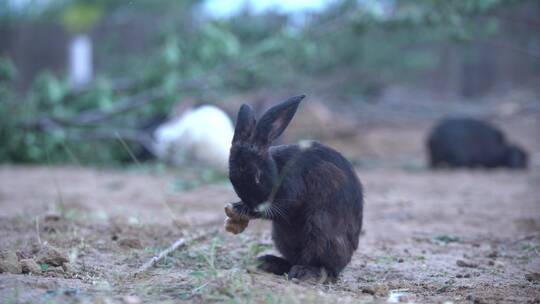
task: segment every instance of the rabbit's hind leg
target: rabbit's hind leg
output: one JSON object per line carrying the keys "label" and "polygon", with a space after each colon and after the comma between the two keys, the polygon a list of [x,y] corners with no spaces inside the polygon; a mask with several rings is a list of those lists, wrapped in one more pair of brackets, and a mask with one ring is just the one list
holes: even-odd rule
{"label": "rabbit's hind leg", "polygon": [[336,282],[337,276],[332,272],[323,267],[312,266],[306,265],[294,265],[291,269],[288,274],[288,279],[297,279],[301,281],[308,281],[316,283],[331,283]]}
{"label": "rabbit's hind leg", "polygon": [[257,262],[258,264],[257,268],[264,271],[278,275],[282,275],[289,272],[291,268],[291,264],[283,258],[272,255],[265,255],[257,258]]}

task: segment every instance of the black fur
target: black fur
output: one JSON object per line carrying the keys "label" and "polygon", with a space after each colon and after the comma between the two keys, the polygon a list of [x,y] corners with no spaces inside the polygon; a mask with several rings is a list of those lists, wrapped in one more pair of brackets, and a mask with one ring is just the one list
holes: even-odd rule
{"label": "black fur", "polygon": [[318,143],[313,143],[305,146],[293,145],[270,146],[271,142],[280,135],[292,119],[303,96],[296,96],[268,110],[254,127],[253,111],[246,105],[242,105],[237,122],[235,139],[231,147],[229,165],[230,169],[229,176],[235,190],[242,201],[234,205],[236,212],[247,214],[254,218],[270,219],[273,223],[272,235],[275,245],[283,257],[265,256],[259,258],[260,268],[272,273],[279,274],[288,273],[289,278],[307,279],[320,276],[321,268],[325,269],[330,278],[336,278],[346,265],[350,262],[352,255],[357,248],[362,224],[363,202],[362,187],[351,164],[337,151]]}
{"label": "black fur", "polygon": [[432,130],[427,143],[430,159],[430,166],[433,168],[446,167],[466,167],[470,168],[479,167],[489,168],[502,167],[507,167],[515,169],[527,168],[527,155],[525,151],[519,147],[507,143],[504,134],[499,130],[493,126],[485,122],[478,120],[466,118],[453,118],[443,120]]}

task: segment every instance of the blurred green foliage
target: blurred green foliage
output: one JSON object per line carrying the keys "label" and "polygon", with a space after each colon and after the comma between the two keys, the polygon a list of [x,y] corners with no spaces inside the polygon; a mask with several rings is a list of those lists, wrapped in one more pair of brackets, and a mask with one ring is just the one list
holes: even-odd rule
{"label": "blurred green foliage", "polygon": [[[145,1],[66,0],[56,1],[41,10],[31,9],[27,15],[9,9],[0,3],[0,24],[16,18],[30,22],[35,19],[60,20],[68,32],[88,32],[102,19],[123,16],[141,16],[160,22],[160,32],[156,34],[156,47],[148,54],[130,60],[127,54],[115,54],[97,45],[96,53],[105,53],[109,62],[121,63],[122,69],[103,70],[90,87],[81,91],[72,90],[64,79],[46,71],[39,75],[25,94],[16,93],[12,85],[17,76],[15,65],[7,58],[0,59],[0,162],[46,162],[69,161],[86,163],[113,164],[128,158],[124,146],[113,138],[96,144],[89,135],[97,131],[114,133],[118,127],[133,129],[144,120],[158,113],[164,113],[185,96],[198,96],[209,90],[217,93],[265,88],[291,87],[304,81],[322,81],[334,74],[354,72],[362,76],[362,80],[352,78],[345,84],[356,90],[355,94],[369,94],[376,82],[392,81],[399,73],[420,71],[431,66],[438,61],[437,54],[429,45],[443,41],[457,41],[463,43],[482,35],[494,34],[497,30],[497,17],[489,12],[516,1],[500,0],[471,0],[449,1],[427,0],[402,0],[396,3],[391,13],[366,5],[377,2],[346,0],[337,1],[326,10],[300,21],[292,17],[272,12],[257,16],[247,11],[228,19],[210,20],[194,20],[193,13],[202,1],[150,0]],[[158,91],[149,105],[98,124],[62,125],[57,124],[84,111],[98,110],[106,113],[127,98],[150,90]],[[42,126],[31,125],[44,117],[54,118]],[[121,86],[116,79],[126,77]]]}
{"label": "blurred green foliage", "polygon": [[65,9],[63,13],[61,18],[62,22],[67,30],[71,32],[85,32],[89,30],[100,20],[104,13],[102,8],[97,4],[93,3],[77,3]]}

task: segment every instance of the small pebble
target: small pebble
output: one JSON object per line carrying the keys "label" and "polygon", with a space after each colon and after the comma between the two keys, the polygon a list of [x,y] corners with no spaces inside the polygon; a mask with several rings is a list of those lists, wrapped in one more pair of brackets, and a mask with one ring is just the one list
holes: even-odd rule
{"label": "small pebble", "polygon": [[0,252],[0,273],[4,273],[3,272],[7,273],[20,274],[22,271],[21,265],[19,263],[17,255],[14,251],[2,251],[4,252]]}
{"label": "small pebble", "polygon": [[22,272],[23,273],[31,273],[36,274],[41,273],[42,269],[41,268],[33,259],[23,259],[20,261]]}
{"label": "small pebble", "polygon": [[74,273],[76,272],[74,266],[70,263],[64,263],[62,266],[63,271],[66,273]]}
{"label": "small pebble", "polygon": [[61,266],[63,264],[68,262],[68,257],[65,253],[54,247],[50,245],[43,245],[37,254],[36,261],[40,264],[47,264],[53,266]]}
{"label": "small pebble", "polygon": [[139,249],[143,248],[140,239],[132,237],[128,238],[123,238],[118,241],[118,245],[122,247],[130,248],[135,249]]}
{"label": "small pebble", "polygon": [[137,304],[142,303],[141,299],[138,296],[134,295],[127,295],[122,298],[123,303],[128,304]]}
{"label": "small pebble", "polygon": [[478,265],[474,263],[462,260],[457,260],[456,263],[457,266],[462,267],[474,268],[478,267]]}
{"label": "small pebble", "polygon": [[48,222],[59,221],[62,217],[62,215],[60,213],[52,211],[50,211],[46,213],[44,217],[44,221]]}
{"label": "small pebble", "polygon": [[496,268],[500,268],[501,269],[505,267],[505,266],[504,262],[500,261],[495,261],[494,265]]}
{"label": "small pebble", "polygon": [[370,294],[371,295],[375,295],[376,291],[371,287],[367,286],[369,287],[364,287],[361,289],[362,293]]}
{"label": "small pebble", "polygon": [[530,273],[525,275],[525,277],[528,281],[532,282],[536,282],[540,281],[540,273],[536,272],[532,273]]}
{"label": "small pebble", "polygon": [[497,251],[493,251],[491,252],[486,256],[490,258],[494,258],[498,257],[498,253]]}
{"label": "small pebble", "polygon": [[76,288],[69,288],[71,289],[67,289],[63,291],[63,294],[67,296],[78,296],[76,295],[80,294],[80,289]]}
{"label": "small pebble", "polygon": [[482,304],[486,303],[485,301],[478,297],[476,297],[472,295],[468,295],[466,298],[466,300],[471,301],[475,304]]}

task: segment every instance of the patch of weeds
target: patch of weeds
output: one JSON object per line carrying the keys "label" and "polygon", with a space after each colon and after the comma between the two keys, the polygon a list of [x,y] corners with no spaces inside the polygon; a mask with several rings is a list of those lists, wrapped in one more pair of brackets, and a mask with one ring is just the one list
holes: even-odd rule
{"label": "patch of weeds", "polygon": [[527,252],[540,253],[540,245],[538,244],[534,244],[529,243],[521,245],[520,249],[525,252]]}
{"label": "patch of weeds", "polygon": [[79,210],[76,208],[68,208],[65,203],[62,197],[60,196],[59,196],[56,201],[54,205],[54,211],[58,212],[59,215],[63,218],[67,220],[77,221],[78,220],[82,220],[84,219],[86,214],[81,210]]}
{"label": "patch of weeds", "polygon": [[419,261],[424,261],[426,260],[425,256],[420,255],[418,256],[414,256],[413,259]]}
{"label": "patch of weeds", "polygon": [[380,264],[389,264],[395,262],[397,262],[397,258],[390,256],[381,256],[376,258],[375,263]]}
{"label": "patch of weeds", "polygon": [[532,258],[530,256],[522,255],[517,257],[516,258],[519,264],[528,264],[531,260]]}
{"label": "patch of weeds", "polygon": [[[182,269],[191,270],[182,277],[180,284],[172,284],[168,281],[162,286],[157,286],[158,282],[153,282],[144,287],[143,294],[149,294],[169,297],[176,301],[240,303],[288,303],[292,301],[286,301],[283,295],[264,288],[253,288],[254,282],[252,276],[245,271],[246,264],[254,262],[256,256],[271,246],[245,238],[245,243],[241,242],[236,245],[224,244],[223,238],[215,237],[209,241],[191,246],[186,250],[177,252],[160,264],[159,267],[168,267],[172,262],[182,264]],[[159,248],[146,248],[146,252],[160,252]]]}
{"label": "patch of weeds", "polygon": [[252,242],[248,249],[240,252],[241,258],[242,256],[241,262],[241,266],[247,267],[248,266],[253,266],[256,261],[256,258],[264,251],[272,248],[272,245],[255,242]]}
{"label": "patch of weeds", "polygon": [[[275,292],[267,292],[262,295],[262,300],[261,302],[268,304],[292,303],[307,303],[309,302],[304,299],[300,300],[296,297],[292,296],[292,298],[290,294],[278,295],[277,297]],[[313,301],[313,303],[319,303],[321,302],[316,301]]]}
{"label": "patch of weeds", "polygon": [[55,210],[62,216],[64,217],[67,209],[63,200],[62,197],[58,197],[54,205]]}
{"label": "patch of weeds", "polygon": [[191,286],[187,284],[172,284],[169,282],[154,282],[151,284],[146,286],[146,290],[144,290],[144,293],[154,295],[161,297],[166,296],[172,298],[177,298],[183,293],[191,288]]}
{"label": "patch of weeds", "polygon": [[368,275],[365,279],[365,281],[370,283],[375,282],[377,281],[377,277],[373,275]]}
{"label": "patch of weeds", "polygon": [[[168,268],[176,266],[197,270],[204,269],[208,271],[214,271],[217,267],[217,263],[225,264],[226,255],[219,255],[217,251],[222,248],[220,244],[220,239],[216,237],[210,243],[210,247],[200,247],[196,244],[192,245],[190,250],[178,250],[167,256],[157,263],[155,267],[162,268]],[[150,255],[156,256],[166,248],[156,247],[147,247],[143,250]]]}
{"label": "patch of weeds", "polygon": [[250,297],[250,290],[247,286],[247,278],[242,271],[237,268],[234,268],[229,270],[213,269],[205,269],[198,271],[190,272],[189,277],[191,282],[192,288],[184,292],[179,295],[181,299],[187,300],[195,296],[200,296],[205,301],[228,301],[242,297]]}
{"label": "patch of weeds", "polygon": [[216,264],[218,259],[217,252],[219,248],[221,250],[220,239],[216,237],[211,240],[209,247],[203,247],[193,251],[186,253],[187,257],[191,260],[191,264],[194,268],[199,269],[204,269],[213,271],[217,269]]}
{"label": "patch of weeds", "polygon": [[43,263],[39,265],[41,266],[40,267],[42,271],[47,271],[49,268],[50,267],[49,264]]}
{"label": "patch of weeds", "polygon": [[449,273],[445,271],[443,271],[443,272],[431,274],[428,276],[433,277],[448,277]]}
{"label": "patch of weeds", "polygon": [[186,266],[191,267],[201,261],[202,257],[196,252],[188,250],[180,250],[173,252],[170,258],[175,261],[176,265],[181,266]]}
{"label": "patch of weeds", "polygon": [[177,265],[177,258],[174,256],[169,255],[167,256],[166,256],[159,262],[155,265],[155,267],[164,269],[169,268],[171,268]]}
{"label": "patch of weeds", "polygon": [[448,291],[454,286],[455,280],[451,279],[451,280],[446,281],[442,286],[437,289],[437,292],[441,293],[444,292]]}
{"label": "patch of weeds", "polygon": [[253,243],[252,245],[251,243],[249,250],[249,254],[251,257],[255,257],[259,255],[262,252],[266,250],[268,250],[272,248],[272,245],[268,244],[257,243]]}
{"label": "patch of weeds", "polygon": [[217,273],[216,262],[215,264],[216,258],[216,250],[218,246],[219,238],[213,238],[211,242],[210,246],[207,250],[206,248],[202,249],[196,253],[197,260],[201,269],[201,270],[191,272],[190,276],[198,280],[203,279],[210,276],[215,276]]}
{"label": "patch of weeds", "polygon": [[252,292],[250,277],[246,273],[242,264],[247,256],[254,256],[264,250],[264,246],[255,244],[249,247],[245,254],[244,259],[235,260],[231,261],[227,255],[221,255],[219,251],[223,249],[220,238],[215,237],[210,243],[208,247],[202,248],[197,254],[198,269],[189,273],[188,279],[190,287],[179,294],[180,299],[185,300],[189,300],[197,297],[202,299],[203,302],[214,301],[230,303],[247,302],[258,302],[253,299],[256,295]]}
{"label": "patch of weeds", "polygon": [[215,265],[216,259],[216,250],[218,246],[219,240],[217,237],[212,239],[210,247],[208,251],[208,254],[203,254],[202,257],[205,261],[211,270],[216,271],[216,263]]}
{"label": "patch of weeds", "polygon": [[436,236],[434,239],[437,243],[446,245],[447,244],[457,242],[461,241],[460,240],[460,238],[454,235],[438,235],[440,236]]}
{"label": "patch of weeds", "polygon": [[488,271],[489,274],[492,275],[498,275],[503,273],[505,272],[501,269],[497,268],[490,268]]}

